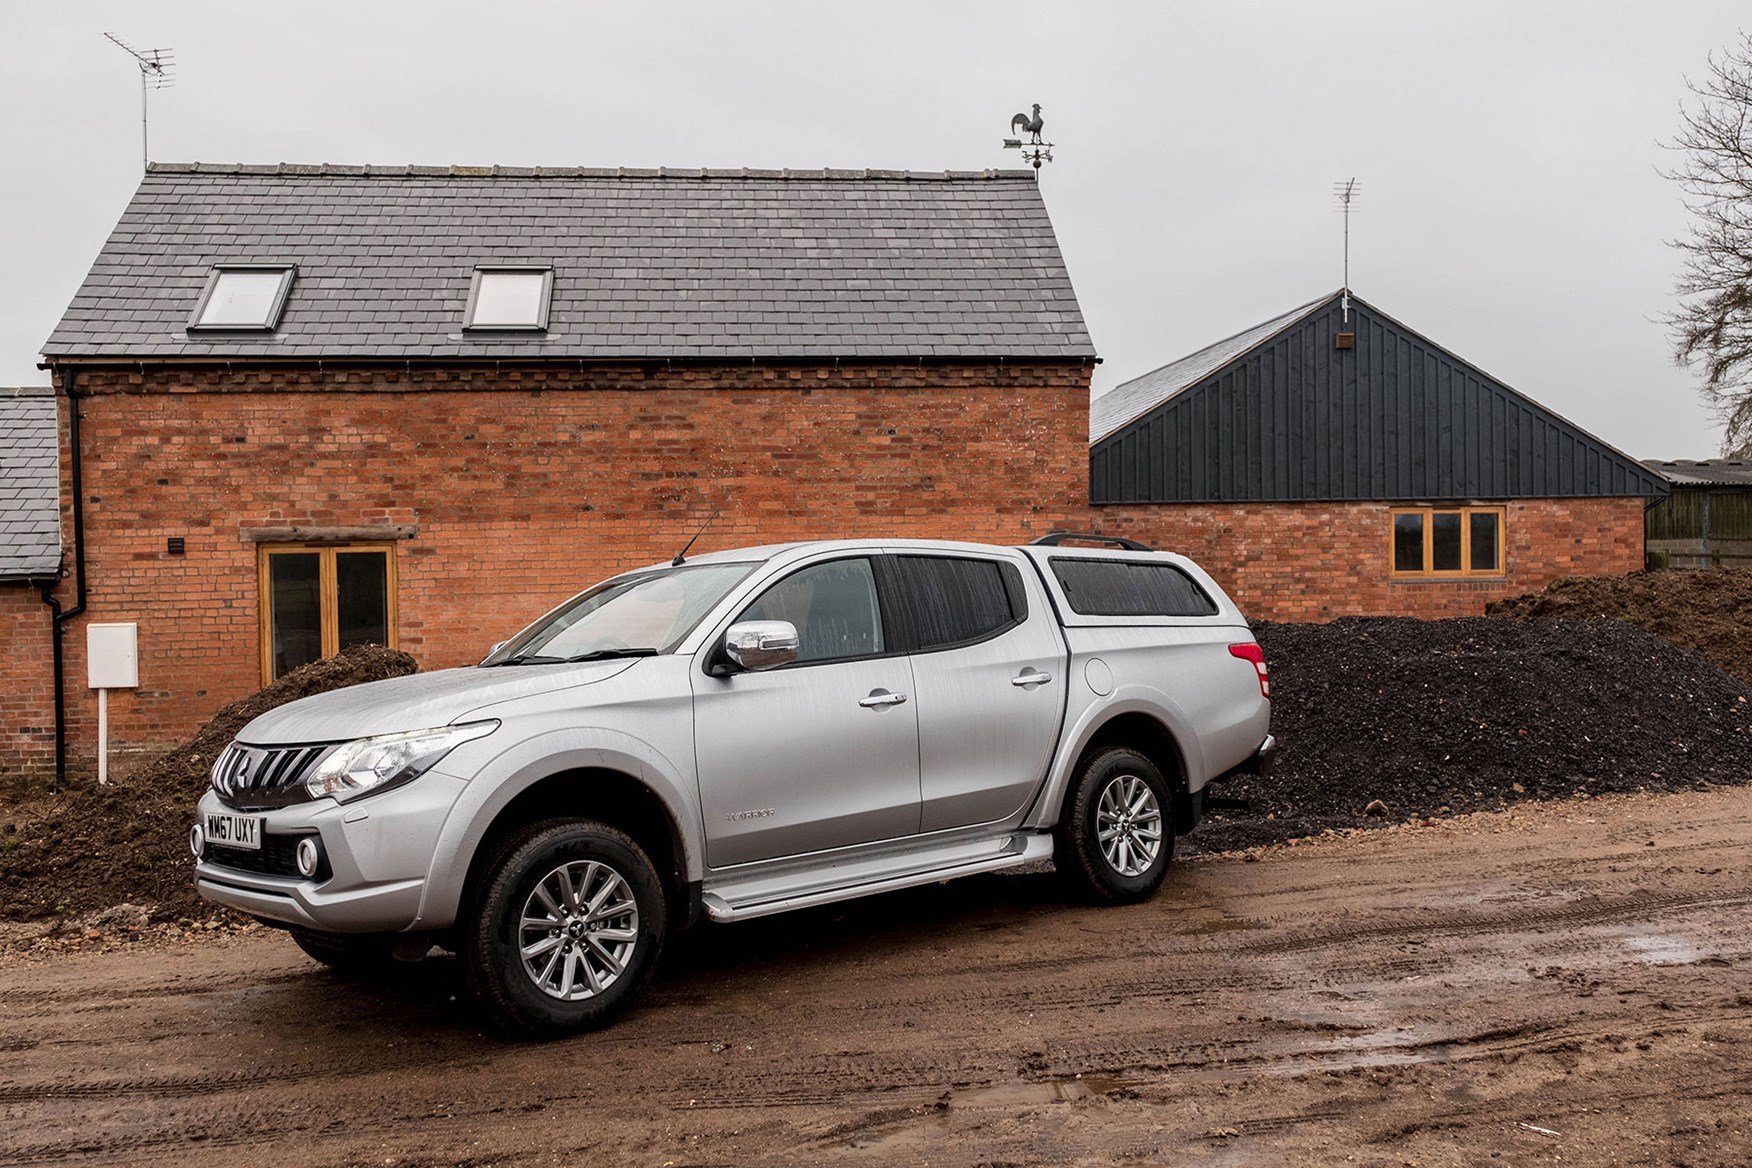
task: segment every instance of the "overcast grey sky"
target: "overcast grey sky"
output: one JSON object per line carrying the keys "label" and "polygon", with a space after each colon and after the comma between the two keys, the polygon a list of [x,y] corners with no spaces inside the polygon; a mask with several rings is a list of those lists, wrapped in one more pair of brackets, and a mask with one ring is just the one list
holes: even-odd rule
{"label": "overcast grey sky", "polygon": [[1636,457],[1712,457],[1720,432],[1696,400],[1693,373],[1673,366],[1662,326],[1679,257],[1664,244],[1687,223],[1675,189],[1657,174],[1687,76],[1736,35],[1746,8],[1723,0],[1496,2],[1049,3],[586,0],[311,0],[274,6],[183,0],[0,0],[0,257],[0,384],[45,383],[37,355],[140,178],[138,73],[101,32],[177,52],[177,84],[153,95],[152,158],[164,161],[961,168],[1016,166],[1000,145],[1012,113],[1040,101],[1058,157],[1044,172],[1045,196],[1103,364],[1097,392],[1339,287],[1341,236],[1332,183],[1356,175],[1362,190],[1352,231],[1352,287],[1368,301]]}

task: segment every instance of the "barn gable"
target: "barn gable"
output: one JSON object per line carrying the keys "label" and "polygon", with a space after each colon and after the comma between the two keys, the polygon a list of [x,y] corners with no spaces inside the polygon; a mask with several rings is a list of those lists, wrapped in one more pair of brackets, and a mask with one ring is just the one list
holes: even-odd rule
{"label": "barn gable", "polygon": [[1179,503],[1662,496],[1668,488],[1659,475],[1351,294],[1346,321],[1342,293],[1335,293],[1118,387],[1092,406],[1091,497],[1094,503]]}

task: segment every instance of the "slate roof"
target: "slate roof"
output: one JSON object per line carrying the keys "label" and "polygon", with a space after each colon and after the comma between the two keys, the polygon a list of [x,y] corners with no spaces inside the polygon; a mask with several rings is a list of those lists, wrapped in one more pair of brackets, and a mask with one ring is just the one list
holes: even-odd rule
{"label": "slate roof", "polygon": [[1090,416],[1090,442],[1099,441],[1160,405],[1168,399],[1300,320],[1332,298],[1324,296],[1288,312],[1117,386],[1092,400]]}
{"label": "slate roof", "polygon": [[[92,358],[781,358],[1086,358],[1095,355],[1032,171],[949,172],[285,166],[153,164],[43,352],[51,359]],[[279,328],[273,334],[190,334],[185,328],[214,264],[294,262],[297,272]],[[461,327],[474,266],[485,264],[553,265],[554,293],[547,332],[465,336]]]}
{"label": "slate roof", "polygon": [[1752,461],[1733,459],[1703,460],[1667,460],[1649,459],[1642,461],[1644,465],[1677,486],[1695,486],[1710,485],[1752,487]]}
{"label": "slate roof", "polygon": [[58,439],[56,400],[48,386],[0,390],[0,579],[48,578],[58,573],[61,559],[59,508]]}

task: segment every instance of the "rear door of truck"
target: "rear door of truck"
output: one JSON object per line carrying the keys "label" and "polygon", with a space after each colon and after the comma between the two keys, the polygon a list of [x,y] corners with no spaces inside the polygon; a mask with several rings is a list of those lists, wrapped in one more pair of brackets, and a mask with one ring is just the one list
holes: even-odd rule
{"label": "rear door of truck", "polygon": [[1012,552],[970,547],[965,550],[894,548],[885,558],[884,591],[908,637],[918,724],[922,806],[920,831],[927,832],[1002,821],[1020,815],[1046,775],[1057,745],[1064,711],[1066,648],[1037,575]]}

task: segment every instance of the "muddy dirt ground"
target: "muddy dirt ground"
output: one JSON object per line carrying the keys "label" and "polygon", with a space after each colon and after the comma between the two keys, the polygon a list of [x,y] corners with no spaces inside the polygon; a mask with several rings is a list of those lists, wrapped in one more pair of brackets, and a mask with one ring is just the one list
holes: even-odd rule
{"label": "muddy dirt ground", "polygon": [[392,984],[343,983],[268,930],[0,954],[0,1164],[500,1165],[923,1164],[1748,1165],[1752,1145],[1752,790],[1740,788],[1551,803],[1182,862],[1152,903],[1103,911],[1063,901],[1049,873],[980,878],[809,913],[699,930],[678,939],[644,1005],[607,1032],[546,1045],[517,1045],[481,1032],[449,960],[406,967]]}

